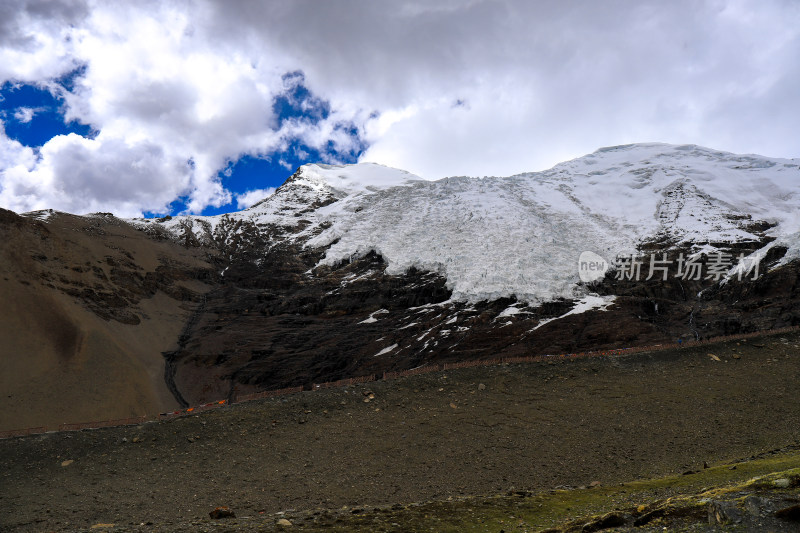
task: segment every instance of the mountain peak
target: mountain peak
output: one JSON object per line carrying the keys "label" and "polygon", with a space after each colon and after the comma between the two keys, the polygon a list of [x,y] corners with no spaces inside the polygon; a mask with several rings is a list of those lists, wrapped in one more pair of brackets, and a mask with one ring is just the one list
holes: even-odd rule
{"label": "mountain peak", "polygon": [[324,184],[341,193],[350,194],[361,192],[371,192],[396,186],[409,185],[416,181],[422,181],[420,177],[409,172],[380,164],[367,162],[363,163],[344,165],[320,164],[309,164],[301,166],[296,174],[297,178],[305,180],[310,183]]}

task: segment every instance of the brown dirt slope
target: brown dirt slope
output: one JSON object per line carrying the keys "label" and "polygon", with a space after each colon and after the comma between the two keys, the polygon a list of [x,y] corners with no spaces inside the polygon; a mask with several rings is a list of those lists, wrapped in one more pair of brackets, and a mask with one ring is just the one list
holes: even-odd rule
{"label": "brown dirt slope", "polygon": [[346,388],[315,391],[247,403],[174,420],[131,427],[43,435],[0,441],[0,504],[5,509],[0,526],[19,531],[83,530],[99,523],[114,523],[114,529],[139,528],[157,531],[198,531],[213,527],[207,513],[221,504],[233,508],[238,517],[255,518],[283,511],[321,508],[348,509],[504,493],[509,490],[538,491],[600,482],[605,485],[692,471],[800,443],[800,406],[795,395],[800,372],[800,333],[782,335],[643,354],[542,363],[462,369]]}
{"label": "brown dirt slope", "polygon": [[0,376],[0,430],[39,426],[55,429],[59,423],[121,418],[159,412],[177,405],[164,383],[164,361],[160,352],[174,348],[184,322],[207,286],[193,279],[210,268],[201,257],[170,242],[155,240],[110,216],[82,217],[56,213],[48,224],[6,211],[0,212],[0,359],[4,370]]}

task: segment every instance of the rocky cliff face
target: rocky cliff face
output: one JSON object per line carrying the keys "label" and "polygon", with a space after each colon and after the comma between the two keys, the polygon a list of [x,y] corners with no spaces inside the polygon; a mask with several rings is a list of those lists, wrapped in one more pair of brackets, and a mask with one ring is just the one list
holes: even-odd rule
{"label": "rocky cliff face", "polygon": [[[800,324],[797,277],[800,266],[800,173],[797,162],[723,153],[692,146],[634,145],[603,150],[544,172],[504,178],[451,178],[430,183],[404,172],[375,165],[302,167],[272,196],[242,212],[216,217],[167,217],[163,219],[122,221],[104,216],[82,217],[8,214],[2,230],[13,235],[19,228],[64,235],[64,249],[43,254],[82,276],[81,286],[47,268],[30,282],[69,298],[105,323],[147,331],[145,303],[164,297],[183,311],[171,346],[163,347],[163,382],[175,404],[195,404],[243,393],[416,367],[429,363],[518,355],[540,355],[678,341]],[[590,284],[580,281],[578,259],[582,251],[593,251],[612,268]],[[81,225],[80,235],[113,250],[74,255],[66,232],[69,224]],[[735,270],[740,261],[749,272]]]}

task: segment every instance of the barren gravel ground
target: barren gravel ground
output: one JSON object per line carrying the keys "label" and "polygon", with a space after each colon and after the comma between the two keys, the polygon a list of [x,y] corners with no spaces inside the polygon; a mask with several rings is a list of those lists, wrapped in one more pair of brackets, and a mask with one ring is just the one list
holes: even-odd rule
{"label": "barren gravel ground", "polygon": [[800,402],[796,393],[800,375],[800,335],[795,333],[647,354],[456,370],[346,388],[309,392],[238,405],[184,418],[139,426],[50,434],[0,441],[0,531],[74,531],[100,524],[116,524],[116,529],[144,525],[161,531],[215,529],[207,514],[217,506],[229,506],[239,516],[254,519],[289,510],[360,508],[503,493],[509,490],[542,490],[600,482],[604,486],[632,480],[686,472],[800,443]]}

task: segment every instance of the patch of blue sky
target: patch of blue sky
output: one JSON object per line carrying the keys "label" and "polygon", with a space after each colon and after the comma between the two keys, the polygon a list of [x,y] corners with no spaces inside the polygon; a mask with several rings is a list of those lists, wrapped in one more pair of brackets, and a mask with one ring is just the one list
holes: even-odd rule
{"label": "patch of blue sky", "polygon": [[[218,176],[225,188],[232,193],[232,201],[224,206],[204,208],[202,215],[215,215],[238,210],[237,196],[253,190],[279,187],[300,166],[308,163],[325,162],[355,163],[367,146],[360,137],[358,128],[352,123],[344,122],[336,125],[334,129],[338,135],[343,133],[352,139],[347,148],[341,148],[332,140],[319,147],[311,147],[297,138],[286,139],[280,151],[251,154],[242,154],[228,162],[227,166],[219,171]],[[98,132],[86,124],[66,120],[64,93],[72,90],[85,69],[79,68],[47,85],[7,82],[0,87],[0,116],[7,136],[26,146],[38,149],[55,136],[73,133],[87,137],[96,136]],[[295,71],[283,75],[285,90],[274,98],[272,107],[278,129],[289,120],[312,126],[331,117],[330,103],[316,96],[306,87],[303,72]],[[188,195],[176,199],[167,207],[168,213],[144,212],[145,217],[157,217],[165,214],[176,215],[187,211]]]}
{"label": "patch of blue sky", "polygon": [[62,91],[72,90],[75,80],[81,73],[83,69],[77,69],[57,80],[49,87],[17,82],[6,81],[0,88],[0,115],[6,135],[26,146],[37,149],[55,136],[73,133],[90,138],[95,133],[90,126],[76,121],[65,121],[65,103]]}
{"label": "patch of blue sky", "polygon": [[[218,176],[224,185],[235,197],[231,203],[218,207],[207,207],[201,214],[206,215],[220,214],[238,210],[236,196],[251,190],[278,187],[300,166],[310,163],[334,161],[346,164],[357,162],[358,158],[366,148],[366,144],[360,137],[358,128],[353,123],[343,122],[335,126],[336,133],[344,133],[352,139],[351,147],[347,149],[339,148],[331,139],[322,147],[317,148],[308,146],[299,139],[288,139],[281,152],[255,155],[244,155],[235,160],[230,161],[226,168],[221,170]],[[276,117],[278,127],[291,120],[313,125],[329,118],[331,110],[328,102],[313,95],[305,86],[303,72],[298,71],[285,74],[283,78],[286,91],[276,97],[273,102],[273,111]]]}

